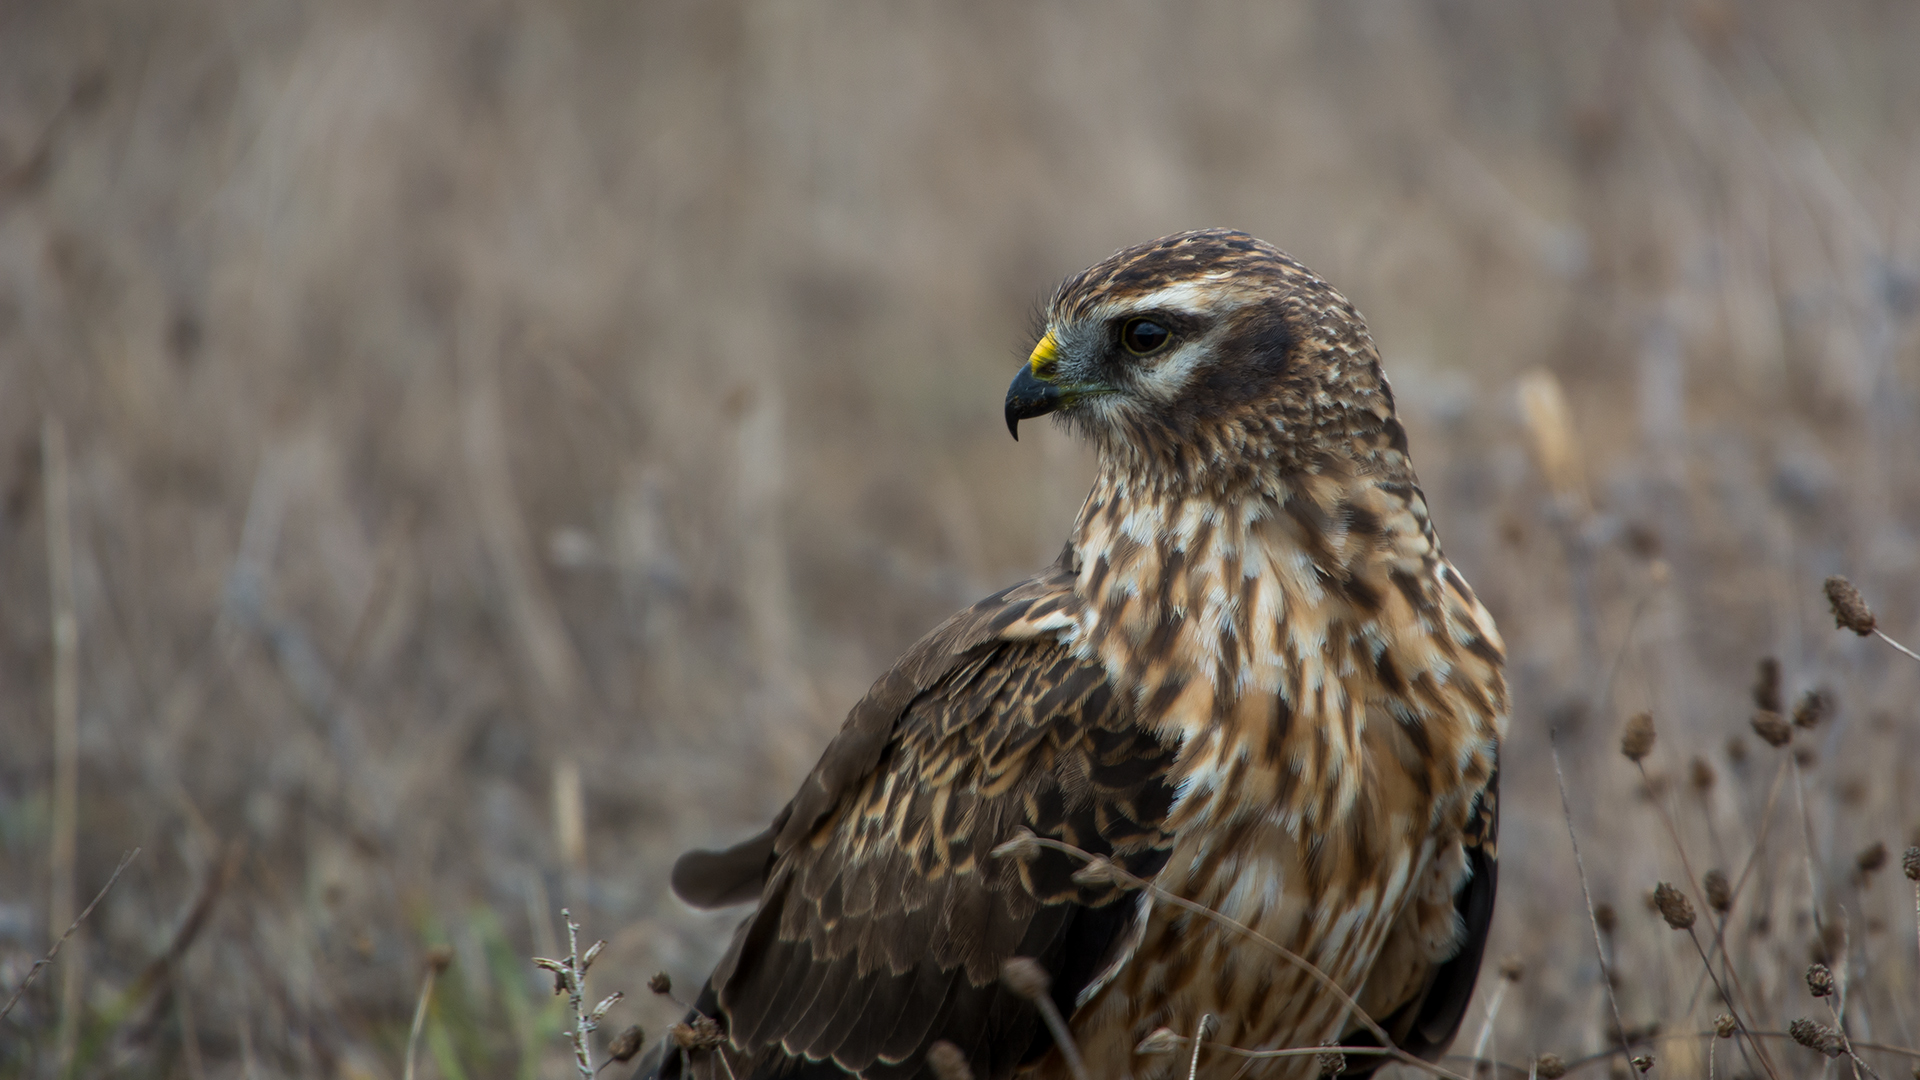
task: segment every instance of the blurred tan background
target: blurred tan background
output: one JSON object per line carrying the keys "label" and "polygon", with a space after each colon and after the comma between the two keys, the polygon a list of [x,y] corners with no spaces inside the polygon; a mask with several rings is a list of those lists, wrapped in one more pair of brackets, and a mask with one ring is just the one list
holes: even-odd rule
{"label": "blurred tan background", "polygon": [[[610,944],[593,988],[628,992],[607,1023],[659,1032],[676,1010],[643,986],[661,968],[690,995],[738,914],[694,914],[668,895],[664,872],[679,850],[752,832],[779,806],[867,683],[939,618],[1051,559],[1092,476],[1089,456],[1043,423],[1010,442],[999,409],[1037,308],[1060,278],[1120,247],[1186,228],[1228,224],[1274,241],[1341,287],[1372,320],[1445,544],[1506,631],[1517,704],[1505,766],[1501,902],[1492,954],[1524,960],[1523,987],[1486,1020],[1499,979],[1489,971],[1459,1047],[1511,1062],[1604,1050],[1611,1022],[1547,747],[1557,729],[1594,898],[1620,908],[1608,945],[1627,1027],[1697,1032],[1718,1012],[1692,949],[1641,909],[1648,889],[1686,874],[1656,808],[1670,807],[1694,872],[1760,859],[1728,926],[1757,1026],[1809,1013],[1799,970],[1820,952],[1850,981],[1856,1038],[1920,1043],[1907,882],[1855,865],[1861,848],[1912,842],[1920,665],[1832,629],[1818,587],[1829,572],[1859,581],[1894,637],[1919,638],[1920,5],[1887,1],[1403,0],[1269,4],[354,3],[0,2],[0,995],[9,992],[132,846],[142,854],[0,1029],[0,1076],[397,1077],[429,949],[452,949],[425,1030],[421,1076],[567,1076],[553,998],[527,957],[562,949],[561,906]],[[1787,698],[1824,685],[1839,707],[1786,758],[1746,734],[1754,664],[1778,656]],[[1647,708],[1661,725],[1647,780],[1616,755],[1618,723]],[[1667,1075],[1702,1075],[1707,1043],[1677,1038],[1655,1050]]]}

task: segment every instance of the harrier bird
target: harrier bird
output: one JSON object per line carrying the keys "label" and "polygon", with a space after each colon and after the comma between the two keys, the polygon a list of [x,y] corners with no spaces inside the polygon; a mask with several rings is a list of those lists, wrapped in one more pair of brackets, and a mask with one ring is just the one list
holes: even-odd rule
{"label": "harrier bird", "polygon": [[[1057,562],[953,617],[917,644],[860,700],[794,798],[764,832],[725,851],[688,853],[673,870],[675,892],[698,907],[754,902],[683,1026],[644,1069],[652,1077],[931,1077],[930,1047],[953,1043],[978,1078],[1069,1077],[1069,1063],[1034,1005],[1000,980],[1010,957],[1036,961],[1092,1078],[1185,1076],[1191,1043],[1139,1046],[1159,1028],[1189,1037],[1211,1016],[1197,1062],[1201,1077],[1306,1077],[1320,1068],[1312,1055],[1251,1060],[1224,1050],[1374,1045],[1383,1031],[1400,1050],[1432,1060],[1453,1040],[1476,981],[1494,900],[1497,755],[1508,708],[1501,640],[1488,613],[1441,551],[1373,341],[1353,304],[1291,257],[1241,232],[1185,232],[1121,252],[1064,282],[1047,305],[1045,330],[1006,396],[1007,424],[1052,412],[1098,449],[1098,476]],[[1367,1076],[1387,1058],[1352,1054],[1345,1075]],[[1311,962],[1316,974],[1242,928]]]}

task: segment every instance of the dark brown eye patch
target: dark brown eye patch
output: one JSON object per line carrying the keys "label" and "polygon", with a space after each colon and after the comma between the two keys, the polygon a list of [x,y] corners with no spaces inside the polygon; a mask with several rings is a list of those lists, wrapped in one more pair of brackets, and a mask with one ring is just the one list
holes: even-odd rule
{"label": "dark brown eye patch", "polygon": [[1133,318],[1123,324],[1120,335],[1121,344],[1130,352],[1137,355],[1149,354],[1161,348],[1171,339],[1172,333],[1163,323],[1150,318]]}

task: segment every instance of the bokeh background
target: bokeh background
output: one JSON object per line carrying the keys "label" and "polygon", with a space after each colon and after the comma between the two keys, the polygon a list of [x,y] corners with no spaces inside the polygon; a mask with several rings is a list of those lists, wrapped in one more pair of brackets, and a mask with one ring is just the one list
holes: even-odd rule
{"label": "bokeh background", "polygon": [[[680,850],[753,832],[780,805],[868,682],[939,618],[1052,559],[1092,475],[1090,456],[1044,423],[1009,441],[999,403],[1053,283],[1118,248],[1184,228],[1230,224],[1276,242],[1341,287],[1370,317],[1444,543],[1506,631],[1516,706],[1505,763],[1499,912],[1490,957],[1523,965],[1517,989],[1488,970],[1457,1050],[1510,1062],[1604,1051],[1614,1027],[1567,829],[1577,829],[1625,1026],[1652,1043],[1659,1075],[1703,1075],[1716,999],[1690,943],[1645,909],[1652,885],[1753,865],[1725,925],[1745,1018],[1768,1031],[1825,1011],[1800,982],[1816,954],[1841,974],[1855,1040],[1920,1046],[1912,895],[1896,864],[1920,818],[1920,664],[1831,627],[1820,580],[1850,574],[1896,638],[1919,638],[1920,6],[1886,0],[1372,0],[1255,4],[640,2],[323,3],[288,0],[0,3],[0,994],[9,993],[131,847],[142,853],[0,1028],[0,1076],[397,1077],[431,949],[451,950],[424,1027],[420,1076],[568,1075],[550,981],[527,958],[563,951],[562,906],[607,946],[591,988],[629,993],[607,1021],[659,1033],[677,1009],[644,986],[661,969],[690,994],[738,913],[695,914],[669,896],[665,871]],[[1778,658],[1783,703],[1825,687],[1834,708],[1783,752],[1752,737],[1752,682],[1761,658]],[[1644,775],[1618,755],[1619,724],[1647,709],[1661,733]],[[1823,1059],[1775,1039],[1780,1075],[1815,1075]],[[1563,817],[1548,735],[1557,733],[1571,814]],[[1720,1076],[1760,1070],[1722,1042]]]}

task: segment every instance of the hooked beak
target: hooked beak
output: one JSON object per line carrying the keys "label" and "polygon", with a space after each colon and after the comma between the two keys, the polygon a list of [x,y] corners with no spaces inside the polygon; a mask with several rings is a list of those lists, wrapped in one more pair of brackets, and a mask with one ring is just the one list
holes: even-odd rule
{"label": "hooked beak", "polygon": [[1044,415],[1055,411],[1066,403],[1066,393],[1050,380],[1058,350],[1058,344],[1052,333],[1048,332],[1035,347],[1026,366],[1021,369],[1009,388],[1005,401],[1005,416],[1010,433],[1018,441],[1018,422],[1023,419]]}
{"label": "hooked beak", "polygon": [[1013,437],[1018,441],[1018,422],[1023,419],[1044,415],[1059,409],[1064,396],[1060,388],[1035,376],[1030,367],[1023,367],[1009,388],[1005,402],[1005,415],[1008,428]]}

